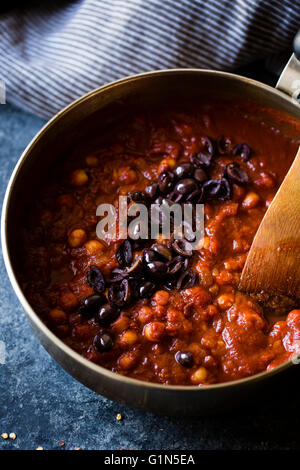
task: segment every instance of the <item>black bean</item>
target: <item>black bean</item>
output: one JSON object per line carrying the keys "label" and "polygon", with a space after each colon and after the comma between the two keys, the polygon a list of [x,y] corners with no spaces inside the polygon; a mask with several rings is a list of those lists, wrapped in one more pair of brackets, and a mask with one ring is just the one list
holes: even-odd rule
{"label": "black bean", "polygon": [[112,338],[108,333],[99,333],[101,334],[96,335],[94,339],[94,345],[95,349],[99,352],[106,352],[112,349],[114,345]]}
{"label": "black bean", "polygon": [[195,180],[191,178],[187,178],[180,180],[176,185],[174,189],[174,190],[176,193],[185,195],[190,193],[198,189],[198,188],[197,184]]}
{"label": "black bean", "polygon": [[145,192],[150,199],[153,200],[158,196],[159,191],[159,187],[158,183],[154,182],[150,184],[145,188]]}
{"label": "black bean", "polygon": [[156,252],[154,250],[147,248],[143,250],[143,258],[146,263],[147,263],[158,260],[158,256]]}
{"label": "black bean", "polygon": [[193,175],[194,168],[192,164],[188,162],[183,162],[174,170],[175,176],[179,179],[185,178]]}
{"label": "black bean", "polygon": [[163,245],[159,243],[154,243],[151,247],[152,250],[159,255],[159,257],[164,259],[171,260],[172,258],[172,254],[170,249]]}
{"label": "black bean", "polygon": [[247,184],[249,180],[248,175],[240,166],[238,163],[234,162],[230,163],[226,166],[226,174],[230,181],[231,181],[236,184],[241,186]]}
{"label": "black bean", "polygon": [[176,275],[183,268],[184,264],[184,260],[181,256],[177,256],[167,263],[168,270],[168,274],[172,276]]}
{"label": "black bean", "polygon": [[194,363],[194,359],[192,354],[189,352],[177,351],[175,355],[175,359],[177,363],[178,363],[184,367],[188,368],[192,367]]}
{"label": "black bean", "polygon": [[184,257],[183,264],[183,270],[187,271],[186,270],[188,269],[190,261],[190,258],[186,257],[185,259]]}
{"label": "black bean", "polygon": [[135,276],[140,274],[142,270],[143,266],[143,262],[141,257],[138,257],[134,263],[133,264],[133,265],[127,268],[126,273],[131,276]]}
{"label": "black bean", "polygon": [[200,204],[204,202],[204,192],[203,185],[200,189],[200,193],[198,199],[197,197],[197,201],[194,201],[199,204]]}
{"label": "black bean", "polygon": [[203,184],[202,188],[203,192],[203,197],[202,197],[204,201],[217,199],[226,200],[230,199],[231,195],[231,188],[229,183],[227,179],[225,178],[221,178],[223,179],[213,179],[209,180]]}
{"label": "black bean", "polygon": [[167,264],[160,261],[152,261],[146,265],[147,270],[151,276],[152,277],[155,279],[162,279],[166,276],[167,272]]}
{"label": "black bean", "polygon": [[202,195],[202,191],[201,189],[197,189],[186,196],[185,201],[185,202],[189,203],[187,202],[195,203],[200,201]]}
{"label": "black bean", "polygon": [[179,279],[178,278],[177,284],[176,286],[178,290],[183,289],[192,288],[195,284],[197,280],[197,276],[195,272],[190,270],[186,270],[188,271],[183,272]]}
{"label": "black bean", "polygon": [[99,310],[97,315],[97,319],[101,325],[106,326],[107,326],[114,322],[118,317],[120,313],[120,312],[117,308],[113,306],[108,303],[104,304]]}
{"label": "black bean", "polygon": [[169,194],[169,198],[172,202],[173,203],[179,203],[183,200],[184,196],[183,194],[179,194],[174,191]]}
{"label": "black bean", "polygon": [[135,300],[139,298],[139,287],[141,283],[145,282],[142,271],[141,274],[139,276],[133,277],[134,276],[129,277],[129,284],[130,282],[132,300]]}
{"label": "black bean", "polygon": [[152,296],[156,290],[156,286],[153,282],[149,281],[144,281],[139,287],[139,297],[142,298],[148,298]]}
{"label": "black bean", "polygon": [[218,196],[218,198],[225,201],[226,200],[230,199],[231,195],[231,187],[227,179],[226,178],[222,178],[221,180],[221,184]]}
{"label": "black bean", "polygon": [[121,283],[120,288],[121,286],[121,289],[124,293],[123,300],[124,298],[125,305],[130,303],[131,299],[132,291],[130,283],[128,279],[124,279]]}
{"label": "black bean", "polygon": [[230,139],[223,136],[219,136],[216,141],[216,145],[217,147],[218,153],[222,155],[230,152],[232,148],[232,143]]}
{"label": "black bean", "polygon": [[170,171],[166,171],[162,173],[161,173],[158,179],[159,190],[160,190],[162,194],[166,194],[171,191],[175,179],[175,175]]}
{"label": "black bean", "polygon": [[109,288],[108,293],[109,302],[114,306],[119,307],[124,307],[124,306],[129,304],[131,300],[131,287],[128,279],[123,279],[120,284],[116,283],[112,284]]}
{"label": "black bean", "polygon": [[243,161],[247,162],[251,157],[252,151],[250,147],[245,143],[240,143],[233,148],[232,153],[235,156],[239,156],[241,157]]}
{"label": "black bean", "polygon": [[193,155],[190,158],[191,163],[197,168],[208,168],[211,164],[213,157],[213,155],[208,153],[201,152]]}
{"label": "black bean", "polygon": [[169,290],[174,290],[176,289],[177,281],[175,277],[174,279],[170,279],[166,281],[163,285],[164,289]]}
{"label": "black bean", "polygon": [[202,190],[203,188],[203,200],[207,200],[214,199],[218,198],[218,195],[220,191],[221,185],[221,180],[217,179],[210,179],[203,183]]}
{"label": "black bean", "polygon": [[175,252],[184,257],[191,257],[193,253],[193,249],[192,246],[187,240],[183,239],[177,239],[172,243],[172,247]]}
{"label": "black bean", "polygon": [[131,243],[129,240],[124,240],[120,246],[116,254],[117,259],[120,266],[123,268],[127,266],[132,265],[131,264],[133,260],[133,255]]}
{"label": "black bean", "polygon": [[213,140],[207,136],[205,136],[201,138],[201,142],[204,147],[205,151],[205,153],[210,154],[208,155],[214,156],[215,152],[215,144]]}
{"label": "black bean", "polygon": [[207,180],[207,175],[203,169],[199,168],[198,168],[194,170],[194,172],[193,176],[195,180],[199,183],[202,183]]}
{"label": "black bean", "polygon": [[123,280],[128,275],[127,272],[117,268],[116,268],[112,270],[109,280],[110,283],[119,282]]}
{"label": "black bean", "polygon": [[97,311],[102,304],[106,302],[106,297],[103,295],[96,294],[92,294],[85,299],[84,300],[80,306],[79,311],[82,315],[91,315],[96,314]]}
{"label": "black bean", "polygon": [[105,282],[104,277],[99,267],[95,265],[90,265],[89,269],[86,276],[87,278],[88,283],[93,290],[98,294],[102,294],[105,290]]}
{"label": "black bean", "polygon": [[128,192],[127,197],[128,195],[129,200],[134,202],[137,203],[147,204],[149,200],[145,193],[144,193],[141,191],[137,190],[133,190],[133,191]]}

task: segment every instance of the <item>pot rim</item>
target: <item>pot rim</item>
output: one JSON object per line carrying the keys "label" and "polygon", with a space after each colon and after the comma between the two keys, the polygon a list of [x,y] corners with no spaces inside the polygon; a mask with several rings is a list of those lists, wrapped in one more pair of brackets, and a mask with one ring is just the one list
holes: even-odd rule
{"label": "pot rim", "polygon": [[190,392],[215,390],[246,385],[251,382],[255,382],[279,373],[288,368],[293,364],[291,359],[269,370],[238,380],[202,386],[196,385],[165,385],[136,379],[120,375],[90,361],[79,354],[68,346],[51,331],[42,321],[30,305],[25,296],[16,278],[10,257],[7,240],[7,217],[11,197],[17,177],[22,170],[23,165],[26,159],[30,157],[31,150],[35,145],[47,132],[54,122],[58,121],[79,104],[89,99],[93,95],[104,92],[114,87],[124,83],[148,77],[160,75],[169,75],[190,73],[192,74],[221,76],[234,81],[240,81],[261,88],[286,100],[289,104],[293,103],[292,99],[287,95],[279,90],[255,80],[232,73],[207,69],[189,68],[157,70],[145,72],[125,77],[101,86],[90,91],[73,101],[47,121],[25,148],[16,164],[8,183],[3,202],[1,218],[1,239],[3,255],[6,268],[10,281],[19,301],[30,319],[39,331],[40,330],[50,343],[54,343],[57,348],[71,359],[78,362],[83,366],[89,368],[100,376],[103,375],[119,384],[125,384],[170,392],[175,391]]}

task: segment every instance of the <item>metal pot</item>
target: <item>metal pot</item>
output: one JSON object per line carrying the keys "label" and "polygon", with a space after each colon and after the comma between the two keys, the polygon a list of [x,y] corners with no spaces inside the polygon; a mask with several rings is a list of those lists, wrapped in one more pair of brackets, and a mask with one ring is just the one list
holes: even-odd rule
{"label": "metal pot", "polygon": [[[127,405],[166,414],[194,415],[214,412],[235,406],[248,398],[250,394],[272,384],[275,377],[291,366],[291,362],[287,362],[270,371],[238,381],[201,387],[193,386],[167,386],[140,381],[122,376],[105,369],[85,359],[68,347],[49,330],[30,306],[20,286],[18,279],[18,252],[20,248],[18,242],[18,234],[21,229],[20,223],[26,202],[49,165],[60,158],[68,148],[102,127],[102,123],[108,124],[131,108],[142,105],[149,106],[163,103],[172,98],[188,100],[197,98],[203,94],[224,99],[242,99],[258,105],[276,109],[300,120],[300,107],[296,98],[300,92],[300,63],[293,54],[291,60],[277,86],[289,92],[292,97],[279,90],[250,79],[224,72],[193,69],[181,69],[150,72],[123,79],[94,90],[69,105],[49,121],[32,140],[23,153],[10,179],[3,204],[1,233],[4,258],[10,280],[34,330],[45,348],[63,368],[79,381],[98,393]],[[295,64],[298,71],[298,84],[296,75],[291,81],[290,75],[295,69]]]}

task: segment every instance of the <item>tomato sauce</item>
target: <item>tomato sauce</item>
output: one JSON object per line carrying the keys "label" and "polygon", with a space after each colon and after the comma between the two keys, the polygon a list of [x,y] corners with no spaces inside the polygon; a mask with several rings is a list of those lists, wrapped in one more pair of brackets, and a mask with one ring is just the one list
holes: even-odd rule
{"label": "tomato sauce", "polygon": [[[156,383],[176,385],[204,385],[240,379],[267,370],[287,360],[297,349],[300,339],[300,310],[287,311],[284,319],[268,322],[260,305],[238,291],[239,279],[253,238],[263,216],[290,166],[299,145],[294,132],[281,131],[278,116],[270,112],[232,105],[199,103],[188,109],[164,109],[136,113],[87,145],[79,147],[49,174],[27,213],[24,240],[23,286],[28,299],[47,326],[69,346],[88,359],[119,374]],[[205,236],[202,248],[194,250],[189,269],[196,274],[196,282],[178,289],[161,283],[147,298],[136,298],[118,310],[117,315],[104,326],[96,315],[84,315],[81,307],[87,298],[96,292],[86,278],[91,266],[97,266],[106,280],[113,271],[120,268],[116,255],[122,243],[117,239],[102,241],[97,238],[96,227],[99,219],[96,215],[96,207],[103,202],[118,205],[118,197],[134,191],[144,192],[151,182],[157,182],[163,172],[174,172],[178,166],[203,150],[203,139],[206,135],[215,144],[222,135],[231,145],[215,155],[206,171],[211,179],[222,178],[228,164],[234,162],[247,174],[248,180],[245,184],[231,183],[231,197],[205,200]],[[240,153],[233,154],[232,149],[241,143],[246,143],[251,150],[251,157],[244,159]],[[144,247],[137,247],[133,254],[133,261],[143,254]],[[158,239],[149,244],[157,242],[170,249],[170,241]],[[105,314],[116,315],[108,308]]]}

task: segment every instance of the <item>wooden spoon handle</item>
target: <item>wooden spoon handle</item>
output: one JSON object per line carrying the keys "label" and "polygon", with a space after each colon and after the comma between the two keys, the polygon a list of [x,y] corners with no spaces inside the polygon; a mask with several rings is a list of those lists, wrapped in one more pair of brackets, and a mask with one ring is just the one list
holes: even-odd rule
{"label": "wooden spoon handle", "polygon": [[242,273],[240,287],[244,292],[255,293],[265,292],[269,294],[280,295],[286,295],[295,298],[300,298],[300,146],[296,157],[291,167],[263,219],[255,236]]}

